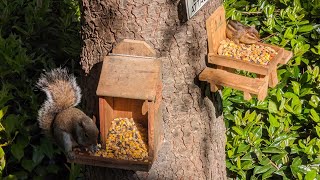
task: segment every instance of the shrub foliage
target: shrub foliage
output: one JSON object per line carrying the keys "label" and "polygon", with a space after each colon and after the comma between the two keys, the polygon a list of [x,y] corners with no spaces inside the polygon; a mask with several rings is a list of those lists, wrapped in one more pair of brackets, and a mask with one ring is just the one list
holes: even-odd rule
{"label": "shrub foliage", "polygon": [[[57,66],[63,66],[74,67],[80,52],[80,34],[79,9],[77,1],[73,0],[1,0],[0,5],[0,111],[0,179],[38,179],[46,177],[55,176],[59,172],[66,172],[68,168],[63,164],[65,161],[64,156],[61,156],[60,150],[41,134],[36,121],[37,115],[37,111],[44,97],[35,87],[35,83],[40,74],[44,70],[53,68]],[[74,166],[70,166],[73,172],[78,169]]]}
{"label": "shrub foliage", "polygon": [[280,83],[274,88],[269,88],[268,97],[263,102],[256,99],[245,101],[241,92],[228,88],[223,88],[223,100],[224,114],[227,130],[227,144],[226,149],[228,176],[237,179],[304,179],[309,180],[320,179],[320,110],[319,106],[320,78],[319,74],[320,46],[320,0],[242,0],[224,0],[227,18],[235,19],[247,24],[256,26],[266,43],[276,44],[294,52],[294,56],[289,62],[278,69],[278,76]]}

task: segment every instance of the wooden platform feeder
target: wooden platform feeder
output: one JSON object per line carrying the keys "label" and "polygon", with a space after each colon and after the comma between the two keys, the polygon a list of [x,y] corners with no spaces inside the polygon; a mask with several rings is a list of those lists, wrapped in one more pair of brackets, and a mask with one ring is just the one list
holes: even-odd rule
{"label": "wooden platform feeder", "polygon": [[[218,49],[220,45],[220,42],[226,39],[226,26],[225,11],[223,6],[221,6],[206,20],[206,25],[208,37],[208,46],[209,50],[208,59],[208,63],[215,65],[216,68],[212,68],[206,67],[199,76],[199,80],[209,82],[211,87],[211,91],[217,91],[222,86],[226,86],[243,91],[244,93],[244,98],[247,100],[251,99],[251,95],[256,94],[259,100],[263,100],[267,95],[268,86],[270,87],[274,87],[278,84],[277,71],[277,64],[286,64],[292,56],[292,52],[277,46],[260,43],[256,43],[265,46],[269,46],[279,53],[266,65],[262,65],[229,57],[218,55]],[[257,74],[257,78],[251,78],[233,73],[235,69],[239,70],[243,70]]]}
{"label": "wooden platform feeder", "polygon": [[161,63],[159,59],[155,58],[155,52],[149,45],[142,41],[128,40],[124,40],[115,47],[110,55],[105,57],[103,64],[98,87],[96,92],[99,97],[100,131],[102,149],[106,149],[106,140],[108,132],[112,122],[116,118],[133,118],[134,121],[144,126],[148,132],[148,162],[124,160],[93,156],[83,155],[78,154],[74,162],[91,165],[132,170],[148,171],[156,157],[157,151],[160,145],[162,137],[162,121],[160,108],[162,83],[161,82]]}

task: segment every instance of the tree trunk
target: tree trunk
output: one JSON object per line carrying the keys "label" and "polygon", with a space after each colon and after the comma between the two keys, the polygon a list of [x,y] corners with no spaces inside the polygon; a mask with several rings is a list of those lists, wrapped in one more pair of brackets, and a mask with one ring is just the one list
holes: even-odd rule
{"label": "tree trunk", "polygon": [[83,47],[81,57],[81,64],[87,75],[82,79],[83,99],[83,104],[87,112],[97,116],[97,98],[95,94],[103,57],[107,55],[117,43],[124,39],[144,40],[155,49],[163,64],[162,70],[163,94],[162,110],[164,129],[164,139],[157,158],[149,172],[139,172],[88,166],[85,174],[88,179],[226,179],[225,154],[225,127],[221,112],[221,103],[219,94],[213,94],[216,98],[210,97],[207,84],[198,81],[198,74],[206,67],[207,43],[207,37],[205,27],[205,21],[214,10],[221,4],[221,0],[211,0],[192,18],[188,22],[181,24],[178,17],[178,2],[173,0],[82,0],[83,22],[82,29]]}

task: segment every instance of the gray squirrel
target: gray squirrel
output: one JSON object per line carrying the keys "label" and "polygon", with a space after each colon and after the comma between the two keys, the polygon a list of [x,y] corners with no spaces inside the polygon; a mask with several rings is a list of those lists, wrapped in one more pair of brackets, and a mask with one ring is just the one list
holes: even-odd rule
{"label": "gray squirrel", "polygon": [[93,148],[97,143],[99,131],[94,121],[83,112],[75,107],[80,103],[81,97],[81,88],[77,85],[75,76],[68,73],[67,69],[57,68],[42,74],[37,83],[37,87],[46,93],[47,98],[38,111],[38,119],[39,125],[45,135],[53,138],[56,142],[65,152],[69,159],[74,159],[74,153],[71,149],[76,146]]}

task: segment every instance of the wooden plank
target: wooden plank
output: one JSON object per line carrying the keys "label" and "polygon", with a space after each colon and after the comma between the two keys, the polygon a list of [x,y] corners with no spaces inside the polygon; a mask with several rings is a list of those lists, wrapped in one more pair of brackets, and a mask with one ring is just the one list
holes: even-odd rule
{"label": "wooden plank", "polygon": [[146,114],[148,111],[148,100],[145,100],[142,106],[141,111],[142,115],[146,115]]}
{"label": "wooden plank", "polygon": [[262,42],[258,42],[255,44],[265,46],[275,49],[273,50],[279,51],[281,47],[275,45],[263,43]]}
{"label": "wooden plank", "polygon": [[99,107],[100,125],[100,136],[101,140],[102,148],[105,148],[106,146],[106,139],[109,129],[111,125],[111,121],[113,120],[113,98],[111,97],[99,97]]}
{"label": "wooden plank", "polygon": [[267,76],[268,75],[273,72],[273,71],[277,69],[277,66],[280,62],[283,56],[284,49],[282,48],[278,48],[280,49],[276,52],[279,53],[271,60],[267,66],[268,68],[268,72]]}
{"label": "wooden plank", "polygon": [[269,78],[269,87],[274,87],[278,84],[279,80],[278,82],[277,72],[277,69],[275,69],[270,73]]}
{"label": "wooden plank", "polygon": [[221,66],[232,68],[240,70],[243,70],[259,74],[267,75],[268,73],[268,67],[263,65],[253,63],[228,57],[217,55],[211,53],[209,54],[208,55],[208,62],[212,64],[215,64]]}
{"label": "wooden plank", "polygon": [[262,86],[268,83],[266,81],[256,78],[251,78],[239,75],[222,70],[209,68],[206,68],[200,73],[199,78],[201,81],[214,82],[214,83],[219,85],[226,86],[243,91],[250,93],[257,94]]}
{"label": "wooden plank", "polygon": [[133,118],[134,122],[138,123],[142,125],[146,128],[148,127],[148,125],[147,121],[148,117],[147,112],[146,114],[142,114],[142,109],[144,102],[143,100],[130,99],[124,98],[114,98],[113,111],[113,117],[116,118]]}
{"label": "wooden plank", "polygon": [[142,171],[148,171],[149,169],[150,162],[131,161],[125,160],[112,159],[103,157],[96,156],[92,156],[85,154],[76,154],[74,160],[69,160],[68,158],[68,162],[72,163],[73,162],[75,163],[88,165],[95,166],[106,167],[113,168],[117,168],[129,170]]}
{"label": "wooden plank", "polygon": [[259,89],[259,91],[257,99],[262,101],[263,100],[267,97],[268,91],[268,83],[269,77],[268,75],[261,79],[262,80],[266,83]]}
{"label": "wooden plank", "polygon": [[217,85],[212,81],[211,83],[210,81],[210,88],[211,92],[215,92],[219,90],[221,87]]}
{"label": "wooden plank", "polygon": [[107,135],[109,130],[111,126],[111,124],[114,118],[113,113],[114,115],[114,98],[112,97],[105,97],[106,102],[105,103],[105,130],[106,128],[105,133],[106,137]]}
{"label": "wooden plank", "polygon": [[219,6],[215,11],[206,21],[206,25],[208,38],[208,45],[209,53],[213,53],[217,54],[218,49],[222,40],[226,39],[226,28],[225,11],[223,6]]}
{"label": "wooden plank", "polygon": [[235,69],[227,67],[217,65],[217,69],[225,70],[226,71],[234,73],[235,71]]}
{"label": "wooden plank", "polygon": [[285,50],[284,49],[283,57],[280,62],[280,64],[287,64],[288,61],[292,58],[293,54],[291,51]]}
{"label": "wooden plank", "polygon": [[105,99],[99,97],[99,115],[100,119],[99,117],[100,132],[100,136],[102,148],[105,148],[106,146],[106,133],[105,124],[106,120],[105,115],[106,114],[105,109]]}
{"label": "wooden plank", "polygon": [[129,39],[124,39],[119,43],[112,49],[112,53],[121,54],[131,55],[138,56],[144,56],[155,57],[156,55],[156,53],[154,49],[144,41],[133,40]]}
{"label": "wooden plank", "polygon": [[155,146],[154,141],[155,136],[154,131],[154,123],[155,113],[155,109],[154,102],[150,101],[148,105],[148,144],[149,148],[148,151],[149,157],[153,163],[154,155],[154,150]]}
{"label": "wooden plank", "polygon": [[105,115],[106,114],[105,109],[105,101],[107,101],[103,98],[99,97],[99,115],[100,119],[99,117],[100,122],[99,120],[100,130],[100,136],[102,148],[106,148],[106,133],[105,124],[106,120]]}
{"label": "wooden plank", "polygon": [[161,61],[155,58],[147,58],[132,56],[118,56],[106,56],[105,58],[100,76],[98,87],[96,92],[98,96],[105,96],[127,98],[133,99],[150,100],[154,100],[156,93],[156,86],[160,76],[161,68]]}
{"label": "wooden plank", "polygon": [[252,98],[251,94],[247,92],[243,92],[244,94],[244,99],[248,101],[249,100]]}

